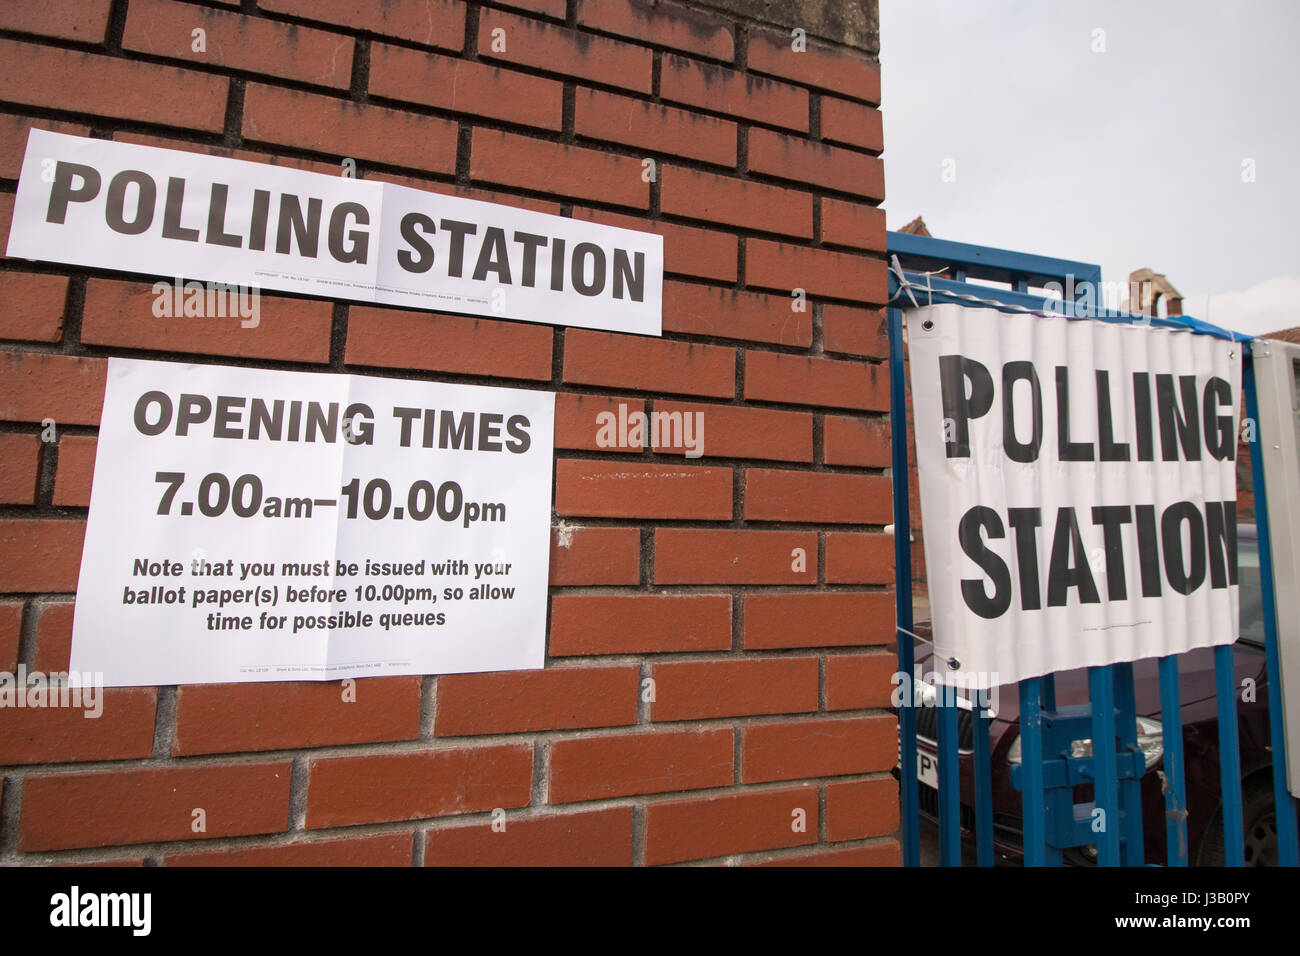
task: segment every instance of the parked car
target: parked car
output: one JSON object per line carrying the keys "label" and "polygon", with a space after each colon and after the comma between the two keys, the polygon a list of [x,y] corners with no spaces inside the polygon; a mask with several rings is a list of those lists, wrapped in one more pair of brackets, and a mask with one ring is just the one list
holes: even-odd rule
{"label": "parked car", "polygon": [[[1272,783],[1272,754],[1269,735],[1263,625],[1256,527],[1251,523],[1238,529],[1241,632],[1234,647],[1245,830],[1245,864],[1267,866],[1277,864],[1278,846]],[[1214,661],[1213,649],[1193,650],[1179,657],[1181,720],[1184,744],[1189,862],[1194,865],[1222,865],[1224,859]],[[998,687],[996,714],[990,723],[995,860],[1014,864],[1023,858],[1022,794],[1011,785],[1011,767],[1020,760],[1017,685]],[[1146,770],[1141,786],[1146,862],[1162,863],[1166,860],[1164,800],[1162,792],[1163,728],[1169,717],[1162,713],[1157,660],[1148,658],[1133,664],[1140,747],[1146,755]],[[917,707],[919,800],[921,816],[937,821],[937,709],[930,705]],[[960,817],[964,841],[974,843],[973,728],[970,710],[959,710]],[[1086,704],[1089,696],[1086,668],[1055,675],[1057,705]],[[1097,861],[1095,845],[1064,851],[1066,863],[1089,866]],[[917,667],[926,672],[933,648],[928,640],[916,641]],[[1091,785],[1074,788],[1075,804],[1093,800]],[[1075,755],[1090,753],[1091,740],[1074,742]],[[916,633],[926,636],[923,624]]]}

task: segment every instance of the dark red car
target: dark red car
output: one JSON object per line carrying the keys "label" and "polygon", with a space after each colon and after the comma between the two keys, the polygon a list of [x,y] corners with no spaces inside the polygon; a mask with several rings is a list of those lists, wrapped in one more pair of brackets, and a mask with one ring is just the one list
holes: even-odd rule
{"label": "dark red car", "polygon": [[[1263,625],[1255,526],[1241,525],[1238,531],[1241,635],[1234,646],[1245,828],[1245,864],[1263,866],[1277,864],[1278,846],[1272,783],[1272,754],[1269,735]],[[1220,797],[1217,712],[1213,650],[1201,648],[1179,656],[1181,715],[1184,741],[1189,863],[1193,865],[1222,865],[1224,858]],[[1022,796],[1011,784],[1011,766],[1019,760],[1018,692],[1015,684],[999,687],[990,729],[995,857],[998,863],[1017,863],[1023,857]],[[1157,660],[1147,659],[1133,664],[1140,740],[1148,768],[1141,785],[1146,862],[1163,864],[1166,859],[1164,804],[1161,786],[1163,749],[1162,730],[1167,715],[1162,715]],[[920,705],[917,709],[920,810],[923,817],[937,820],[937,708]],[[969,710],[959,710],[959,746],[961,821],[964,841],[974,843],[973,728]],[[1088,701],[1087,672],[1083,669],[1056,674],[1057,705],[1084,704]],[[1065,851],[1065,862],[1087,866],[1095,862],[1097,848],[1089,846]],[[917,668],[927,672],[932,648],[927,641],[916,642]],[[1091,786],[1075,787],[1074,799],[1077,804],[1092,800]],[[1074,745],[1090,748],[1089,740]]]}

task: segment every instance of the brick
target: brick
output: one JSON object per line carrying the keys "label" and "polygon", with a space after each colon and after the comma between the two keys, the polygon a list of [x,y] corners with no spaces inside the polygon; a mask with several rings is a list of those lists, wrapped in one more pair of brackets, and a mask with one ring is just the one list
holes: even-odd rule
{"label": "brick", "polygon": [[219,133],[224,126],[228,80],[223,77],[73,50],[0,39],[0,100],[31,106],[98,115],[107,118],[150,123]]}
{"label": "brick", "polygon": [[892,584],[894,573],[894,539],[891,534],[832,532],[826,533],[826,583],[831,584]]}
{"label": "brick", "polygon": [[38,422],[51,417],[60,425],[98,425],[106,382],[107,363],[105,359],[28,353],[5,352],[0,359],[0,421]]}
{"label": "brick", "polygon": [[[640,579],[640,531],[635,528],[612,528],[600,527],[570,528],[552,529],[552,543],[549,566],[550,584],[556,586],[636,585]],[[554,646],[554,630],[552,630],[552,653],[556,653]]]}
{"label": "brick", "polygon": [[859,847],[818,851],[813,853],[789,855],[759,864],[763,866],[842,866],[846,867],[885,866],[897,867],[901,865],[901,854],[898,842],[891,840]]}
{"label": "brick", "polygon": [[[142,759],[150,756],[153,745],[157,690],[153,688],[107,688],[95,692],[95,707],[76,706],[0,707],[0,765],[15,765],[91,761]],[[57,689],[51,699],[59,699]]]}
{"label": "brick", "polygon": [[32,505],[36,503],[36,486],[41,450],[40,436],[35,434],[15,433],[0,433],[0,504],[17,505]]}
{"label": "brick", "polygon": [[410,867],[412,860],[412,834],[408,832],[330,840],[308,840],[266,845],[242,845],[216,850],[192,852],[167,853],[163,858],[163,865],[169,867],[323,867]]}
{"label": "brick", "polygon": [[635,666],[547,668],[543,670],[444,675],[438,679],[435,734],[439,737],[497,733],[514,733],[624,725],[636,722],[638,675]]}
{"label": "brick", "polygon": [[54,672],[64,672],[70,669],[70,656],[74,608],[72,601],[42,603],[37,611],[36,644],[33,665],[34,669],[47,673]]}
{"label": "brick", "polygon": [[892,495],[889,479],[880,476],[791,471],[751,468],[746,471],[743,513],[745,520],[772,521],[794,521],[815,523],[886,524],[892,519]]}
{"label": "brick", "polygon": [[429,830],[426,837],[425,865],[433,866],[629,866],[632,861],[634,814],[632,807],[617,807],[598,811],[562,814],[513,820],[507,816],[505,830],[494,829],[491,821],[471,825]]}
{"label": "brick", "polygon": [[555,804],[637,795],[730,786],[734,777],[734,737],[732,728],[718,730],[621,734],[558,740],[551,744],[549,802]]}
{"label": "brick", "polygon": [[[718,857],[726,855],[810,844],[816,842],[818,829],[818,793],[816,787],[795,787],[653,803],[646,809],[645,863],[652,865]],[[801,830],[791,825],[800,818],[805,825]]]}
{"label": "brick", "polygon": [[92,489],[94,465],[97,447],[96,436],[66,435],[59,440],[57,467],[52,503],[57,506],[88,507]]}
{"label": "brick", "polygon": [[242,132],[247,139],[317,152],[448,174],[455,172],[458,126],[449,120],[400,111],[373,104],[359,104],[348,100],[249,82],[245,92]]}
{"label": "brick", "polygon": [[[291,762],[281,761],[186,767],[161,767],[50,775],[27,776],[23,788],[19,849],[27,852],[180,840],[204,839],[281,832],[288,827]],[[194,833],[192,811],[197,808],[205,810],[206,832]]]}
{"label": "brick", "polygon": [[652,153],[681,156],[732,168],[737,163],[737,127],[732,122],[609,92],[582,87],[575,92],[575,132],[578,136],[640,148]]}
{"label": "brick", "polygon": [[[625,435],[619,436],[618,422],[636,413],[645,411],[645,401],[641,399],[618,398],[563,392],[556,395],[555,422],[555,448],[628,453],[640,452],[645,446],[644,428],[639,431],[629,426]],[[613,432],[607,427],[608,423],[614,423]],[[609,444],[608,440],[616,440],[616,444]],[[607,440],[602,445],[599,439]]]}
{"label": "brick", "polygon": [[[647,94],[651,92],[652,51],[643,47],[576,31],[558,25],[486,8],[481,11],[478,36],[478,55],[483,58],[507,61],[528,67]],[[498,39],[504,39],[503,50]]]}
{"label": "brick", "polygon": [[520,9],[562,20],[566,17],[567,0],[497,0],[497,5]]}
{"label": "brick", "polygon": [[376,43],[371,48],[369,91],[375,96],[556,131],[561,129],[563,86],[559,82],[481,63],[441,56],[408,48]]}
{"label": "brick", "polygon": [[351,30],[359,30],[453,51],[460,51],[464,46],[466,5],[458,0],[386,0],[379,4],[361,0],[260,0],[258,7],[267,11],[335,25]]}
{"label": "brick", "polygon": [[859,255],[803,247],[761,239],[751,238],[746,241],[746,285],[778,290],[788,295],[794,289],[803,288],[808,295],[851,300],[860,304],[884,305],[888,299],[887,270],[883,260],[865,258]]}
{"label": "brick", "polygon": [[177,693],[173,756],[276,750],[416,739],[419,734],[421,679],[418,675],[358,680],[350,688],[351,700],[346,700],[339,681],[196,685],[181,687]]}
{"label": "brick", "polygon": [[889,408],[889,384],[887,367],[856,361],[850,361],[749,350],[746,355],[744,392],[746,399],[887,412]]}
{"label": "brick", "polygon": [[553,656],[664,653],[728,650],[731,646],[732,597],[722,594],[665,594],[597,595],[557,594],[552,598],[549,653]]}
{"label": "brick", "polygon": [[[816,585],[818,576],[818,541],[816,532],[796,532],[741,530],[661,529],[655,530],[654,541],[655,556],[654,579],[658,585],[689,584],[803,584]],[[802,550],[802,570],[796,570],[795,550]]]}
{"label": "brick", "polygon": [[[128,9],[122,48],[154,56],[228,68],[346,90],[351,82],[354,41],[349,37],[267,19],[163,0],[133,0]],[[203,51],[194,50],[192,30],[203,29],[207,35]]]}
{"label": "brick", "polygon": [[199,144],[170,137],[158,136],[122,131],[113,133],[113,141],[195,153],[308,171],[321,173],[332,176],[339,176],[340,164],[267,153],[253,149],[236,149],[207,143]]}
{"label": "brick", "polygon": [[860,203],[821,197],[821,240],[826,244],[884,253],[886,249],[886,231],[884,210]]}
{"label": "brick", "polygon": [[738,239],[732,234],[658,221],[652,222],[603,211],[575,208],[573,218],[658,234],[664,238],[664,272],[734,283],[738,275]]}
{"label": "brick", "polygon": [[663,213],[750,229],[810,239],[812,235],[812,194],[682,167],[666,166],[661,171],[661,209]]}
{"label": "brick", "polygon": [[562,209],[561,203],[519,196],[492,190],[460,186],[459,184],[397,174],[381,170],[368,170],[363,168],[364,178],[369,181],[381,181],[442,195],[452,195],[542,212],[551,215],[559,215]]}
{"label": "brick", "polygon": [[788,721],[750,725],[744,728],[741,747],[741,778],[744,783],[759,783],[881,771],[893,766],[897,758],[897,722],[893,714],[867,717]]}
{"label": "brick", "polygon": [[880,68],[861,53],[813,41],[807,42],[805,50],[797,52],[792,47],[789,35],[766,30],[752,30],[748,45],[748,65],[750,70],[784,77],[800,83],[828,90],[875,104],[880,104]]}
{"label": "brick", "polygon": [[888,328],[883,310],[867,310],[828,304],[823,307],[823,346],[826,351],[886,359],[889,355]]}
{"label": "brick", "polygon": [[763,174],[852,194],[876,201],[884,200],[884,176],[882,159],[863,153],[757,128],[750,131],[748,169],[753,173]]}
{"label": "brick", "polygon": [[818,592],[814,593],[759,593],[746,596],[742,637],[745,650],[766,650],[811,647],[861,646],[888,643],[894,639],[893,595],[888,592]]}
{"label": "brick", "polygon": [[0,519],[0,592],[21,593],[72,592],[76,589],[85,530],[85,521],[50,519]]}
{"label": "brick", "polygon": [[780,82],[769,80],[672,54],[663,56],[661,72],[660,95],[665,100],[807,133],[809,126],[809,96],[806,90]]}
{"label": "brick", "polygon": [[111,10],[111,0],[7,0],[0,8],[0,29],[86,43],[103,43],[106,34]]}
{"label": "brick", "polygon": [[624,518],[726,520],[731,519],[733,472],[728,468],[641,464],[637,462],[602,462],[560,458],[556,463],[555,508],[558,515],[573,516]]}
{"label": "brick", "polygon": [[388,368],[404,368],[532,380],[550,380],[553,333],[551,327],[489,319],[355,305],[350,306],[344,362],[349,365]]}
{"label": "brick", "polygon": [[[675,661],[653,665],[651,674],[655,682],[655,700],[651,706],[652,720],[657,722],[706,719],[815,711],[818,707],[818,660],[814,657],[781,657],[725,660]],[[746,596],[747,605],[753,596]]]}
{"label": "brick", "polygon": [[[182,353],[210,354],[243,358],[263,358],[324,364],[329,358],[333,303],[308,299],[293,299],[259,294],[256,318],[245,319],[240,309],[248,306],[231,298],[218,306],[227,316],[194,317],[185,315],[157,316],[153,312],[160,299],[175,313],[174,280],[152,284],[88,278],[80,339],[86,344]],[[245,328],[244,322],[258,322]]]}
{"label": "brick", "polygon": [[638,159],[479,127],[473,130],[470,160],[470,176],[472,180],[645,209],[649,203],[649,184],[642,180],[642,165]]}
{"label": "brick", "polygon": [[827,414],[823,423],[823,460],[829,465],[884,468],[891,466],[892,456],[889,421],[886,417],[862,418]]}
{"label": "brick", "polygon": [[674,3],[642,0],[580,0],[577,15],[577,24],[587,28],[728,62],[735,57],[731,23],[723,16],[687,8]]}
{"label": "brick", "polygon": [[23,614],[23,603],[19,601],[0,601],[0,672],[14,673],[17,667]]}
{"label": "brick", "polygon": [[[810,462],[812,458],[812,416],[808,413],[730,405],[692,403],[656,400],[653,407],[656,413],[702,415],[703,430],[697,433],[702,440],[703,452],[711,457],[756,458],[770,460]],[[675,447],[655,446],[656,453],[685,455],[684,441]]]}
{"label": "brick", "polygon": [[[89,127],[82,124],[8,114],[0,114],[0,178],[18,179],[25,153],[30,130],[34,128],[83,137],[89,133]],[[18,274],[6,273],[2,278],[7,279]]]}
{"label": "brick", "polygon": [[824,95],[820,100],[821,118],[821,139],[880,153],[883,149],[883,125],[881,112],[875,107]]}
{"label": "brick", "polygon": [[6,304],[0,315],[0,339],[46,342],[58,342],[63,336],[64,312],[69,280],[66,276],[12,272],[2,272],[0,276],[0,300]]}
{"label": "brick", "polygon": [[812,317],[811,310],[795,311],[789,298],[666,280],[663,289],[663,331],[795,346],[806,348],[812,343]]}
{"label": "brick", "polygon": [[836,711],[889,707],[894,685],[893,676],[897,670],[897,658],[892,653],[827,655],[825,669],[826,699],[827,709]]}
{"label": "brick", "polygon": [[526,806],[531,794],[533,763],[532,745],[514,744],[468,748],[456,748],[311,759],[306,822],[307,829],[429,818]]}
{"label": "brick", "polygon": [[735,353],[733,349],[717,346],[677,342],[653,337],[570,328],[565,334],[562,381],[570,383],[729,398],[735,394]]}

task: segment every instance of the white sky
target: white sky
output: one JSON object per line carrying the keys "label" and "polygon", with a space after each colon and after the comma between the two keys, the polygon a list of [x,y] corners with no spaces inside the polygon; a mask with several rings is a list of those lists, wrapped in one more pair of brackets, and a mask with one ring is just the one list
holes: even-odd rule
{"label": "white sky", "polygon": [[[1184,312],[1243,332],[1259,333],[1300,325],[1300,0],[880,0],[887,223],[894,230],[920,214],[936,237],[1098,263],[1107,282],[1124,282],[1131,271],[1145,266],[1165,274],[1184,296]],[[1255,182],[1243,182],[1243,160],[1254,160]],[[952,159],[957,181],[943,182],[944,161]],[[1098,30],[1104,30],[1104,52],[1092,52]]]}

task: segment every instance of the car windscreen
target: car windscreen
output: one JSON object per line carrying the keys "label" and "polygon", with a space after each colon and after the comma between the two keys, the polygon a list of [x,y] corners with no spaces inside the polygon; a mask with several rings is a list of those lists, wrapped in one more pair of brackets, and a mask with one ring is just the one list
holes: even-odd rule
{"label": "car windscreen", "polygon": [[1263,648],[1265,638],[1258,546],[1255,538],[1238,537],[1238,561],[1240,593],[1240,640]]}

